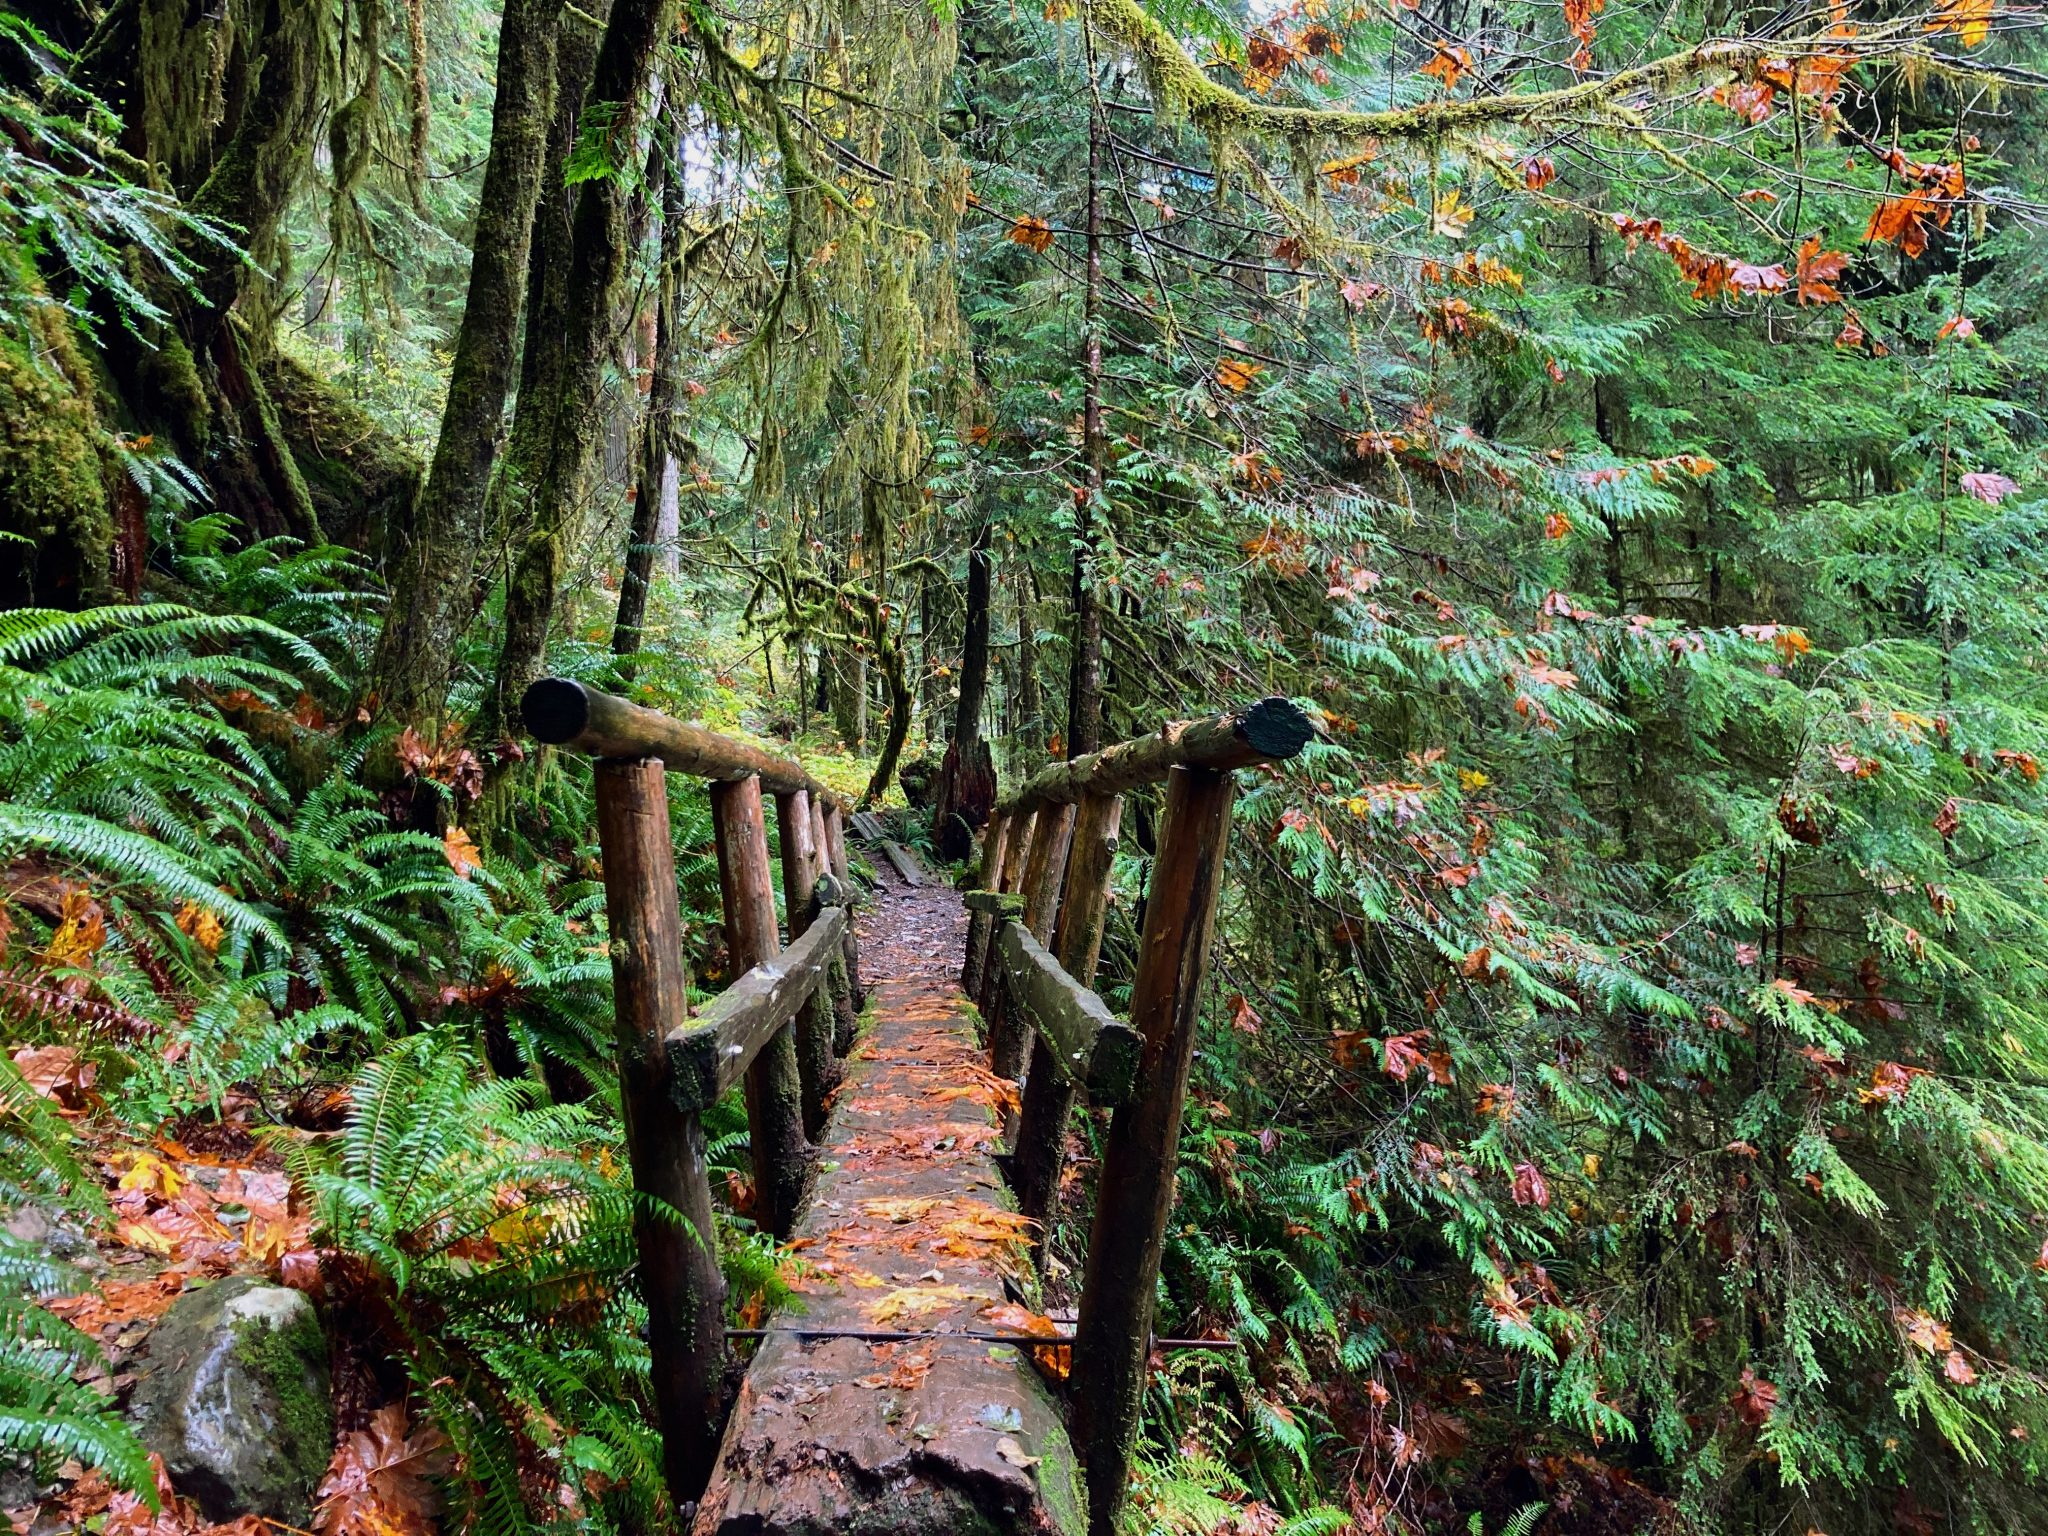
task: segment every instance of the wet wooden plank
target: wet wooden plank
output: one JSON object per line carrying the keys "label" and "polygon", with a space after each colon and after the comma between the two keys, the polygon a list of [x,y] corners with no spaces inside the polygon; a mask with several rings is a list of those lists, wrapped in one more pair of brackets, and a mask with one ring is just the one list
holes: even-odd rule
{"label": "wet wooden plank", "polygon": [[1112,1014],[1099,996],[1069,975],[1024,925],[1008,921],[999,935],[999,954],[1011,1007],[1048,1041],[1048,1063],[1069,1081],[1084,1086],[1092,1103],[1107,1106],[1119,1105],[1129,1099],[1138,1064],[1139,1040],[1135,1031]]}
{"label": "wet wooden plank", "polygon": [[709,1004],[688,1027],[670,1032],[665,1042],[672,1068],[671,1101],[678,1109],[703,1110],[741,1081],[758,1052],[800,1013],[806,1002],[826,979],[834,950],[841,944],[847,920],[844,907],[827,907],[791,947],[750,970]]}
{"label": "wet wooden plank", "polygon": [[796,1232],[801,1309],[779,1319],[806,1329],[902,1329],[937,1337],[889,1343],[772,1332],[751,1362],[692,1536],[951,1536],[965,1530],[997,1536],[1080,1536],[1086,1504],[1061,1414],[1048,1388],[1015,1347],[945,1335],[1002,1328],[1010,1277],[1028,1274],[1029,1256],[991,1154],[999,1147],[993,1118],[1005,1091],[981,1067],[954,972],[966,922],[956,896],[945,890],[888,888],[863,924],[863,950],[886,979],[872,983],[874,1028],[853,1060],[820,1147],[820,1175]]}

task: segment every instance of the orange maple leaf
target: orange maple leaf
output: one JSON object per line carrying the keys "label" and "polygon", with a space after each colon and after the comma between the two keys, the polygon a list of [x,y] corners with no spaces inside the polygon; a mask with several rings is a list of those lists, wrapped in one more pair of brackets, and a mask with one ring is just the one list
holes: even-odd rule
{"label": "orange maple leaf", "polygon": [[465,878],[483,867],[481,854],[467,832],[462,827],[451,827],[442,840],[444,856],[455,873]]}
{"label": "orange maple leaf", "polygon": [[1217,365],[1216,374],[1218,383],[1233,392],[1241,393],[1265,370],[1262,364],[1236,358],[1222,358]]}
{"label": "orange maple leaf", "polygon": [[409,1435],[406,1405],[394,1402],[376,1411],[368,1428],[351,1434],[336,1450],[317,1492],[321,1501],[314,1516],[314,1530],[324,1536],[432,1536],[440,1502],[431,1479],[440,1468],[445,1440],[431,1425]]}
{"label": "orange maple leaf", "polygon": [[1823,251],[1818,236],[1809,236],[1800,247],[1797,266],[1797,295],[1800,305],[1840,302],[1842,297],[1835,283],[1847,269],[1850,259],[1846,253],[1839,251]]}
{"label": "orange maple leaf", "polygon": [[1966,47],[1977,47],[1988,39],[1995,8],[1993,0],[1936,0],[1933,15],[1925,22],[1925,30],[1931,33],[1956,31]]}
{"label": "orange maple leaf", "polygon": [[1050,247],[1054,239],[1054,232],[1045,220],[1035,215],[1030,215],[1016,221],[1006,235],[1006,240],[1023,246],[1040,254]]}
{"label": "orange maple leaf", "polygon": [[1438,45],[1435,55],[1430,62],[1422,67],[1420,73],[1441,79],[1445,91],[1453,91],[1464,73],[1472,68],[1471,54],[1464,47],[1446,47]]}

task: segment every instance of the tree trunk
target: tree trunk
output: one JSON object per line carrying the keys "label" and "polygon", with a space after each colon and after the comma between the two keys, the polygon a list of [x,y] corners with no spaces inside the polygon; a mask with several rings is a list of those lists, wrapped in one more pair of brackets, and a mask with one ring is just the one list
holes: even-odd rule
{"label": "tree trunk", "polygon": [[[308,164],[322,103],[320,9],[308,0],[231,0],[201,18],[177,0],[146,0],[108,11],[79,65],[80,79],[126,110],[123,144],[136,158],[162,168],[189,211],[231,230],[240,252],[190,235],[181,241],[196,291],[189,294],[145,278],[171,319],[140,339],[118,324],[102,324],[104,362],[133,425],[162,436],[205,481],[214,509],[235,519],[248,539],[286,535],[311,544],[322,537],[308,488],[285,438],[259,367],[271,349],[261,305],[240,325],[235,307],[252,283],[247,251],[259,262],[276,264],[279,224]],[[212,92],[192,88],[195,79],[211,79]]]}
{"label": "tree trunk", "polygon": [[[507,590],[502,647],[483,717],[498,730],[509,730],[525,688],[538,677],[553,616],[565,523],[586,482],[597,435],[597,412],[631,240],[632,179],[617,172],[583,184],[576,204],[567,283],[562,374],[536,406],[547,412],[546,445],[536,481],[507,488],[526,502],[527,517],[515,503],[511,514],[529,527]],[[637,155],[655,49],[674,26],[675,0],[617,0],[607,24],[587,93],[589,101],[622,104],[611,132],[621,158]]]}
{"label": "tree trunk", "polygon": [[1036,632],[1037,591],[1034,576],[1027,564],[1019,573],[1017,589],[1018,633],[1016,704],[1016,722],[1011,745],[1012,766],[1038,766],[1045,743],[1043,735],[1043,692],[1040,681]]}
{"label": "tree trunk", "polygon": [[1100,192],[1103,127],[1091,96],[1085,229],[1084,370],[1083,440],[1087,466],[1086,499],[1078,513],[1073,556],[1069,700],[1065,747],[1069,759],[1098,749],[1102,744],[1102,623],[1093,567],[1094,520],[1103,502],[1106,447],[1102,418],[1101,225]]}
{"label": "tree trunk", "polygon": [[557,45],[557,98],[546,142],[540,197],[535,212],[527,282],[527,322],[513,419],[487,522],[493,536],[510,548],[525,537],[528,501],[523,489],[532,485],[552,441],[553,412],[568,349],[568,287],[573,258],[575,213],[581,188],[566,183],[567,159],[575,144],[605,22],[609,16],[609,0],[596,0],[579,12],[566,9]]}
{"label": "tree trunk", "polygon": [[657,278],[655,335],[647,409],[642,428],[634,504],[612,644],[623,678],[633,676],[632,655],[640,650],[650,583],[678,491],[678,446],[675,420],[681,388],[682,263],[686,232],[687,187],[679,166],[669,163],[677,156],[685,127],[682,98],[671,89],[664,116],[665,151],[657,157],[668,167],[662,178],[660,268]]}
{"label": "tree trunk", "polygon": [[914,694],[906,675],[906,661],[899,641],[889,633],[888,619],[877,604],[874,622],[877,635],[877,658],[888,695],[888,711],[885,735],[871,778],[863,793],[861,803],[864,807],[878,801],[890,783],[911,728],[915,705]]}
{"label": "tree trunk", "polygon": [[471,587],[483,532],[482,521],[514,367],[531,238],[555,96],[556,52],[563,0],[507,0],[500,43],[491,146],[480,197],[469,284],[435,455],[411,528],[395,552],[390,605],[368,680],[384,718],[438,734],[456,643],[471,611]]}
{"label": "tree trunk", "polygon": [[969,556],[964,640],[952,739],[942,762],[933,815],[934,833],[939,856],[953,862],[969,857],[976,830],[985,825],[995,802],[997,786],[993,758],[980,730],[990,659],[992,522],[984,521],[977,530]]}
{"label": "tree trunk", "polygon": [[835,726],[844,744],[854,752],[865,751],[868,729],[867,688],[867,657],[846,647],[836,645],[830,648],[824,671],[829,679],[827,688]]}

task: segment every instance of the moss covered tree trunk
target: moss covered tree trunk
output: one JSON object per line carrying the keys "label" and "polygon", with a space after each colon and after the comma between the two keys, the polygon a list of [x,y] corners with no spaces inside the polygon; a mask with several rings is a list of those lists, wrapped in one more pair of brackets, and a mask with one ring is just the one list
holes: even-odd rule
{"label": "moss covered tree trunk", "polygon": [[938,850],[942,858],[955,861],[967,858],[972,849],[974,832],[986,823],[994,803],[997,785],[992,755],[980,728],[989,673],[992,596],[991,522],[984,520],[979,526],[969,555],[963,652],[953,730],[942,764],[934,809],[934,831]]}
{"label": "moss covered tree trunk", "polygon": [[472,611],[471,592],[502,421],[517,362],[518,327],[556,94],[556,49],[563,0],[507,0],[501,36],[491,146],[482,186],[467,295],[436,450],[416,514],[397,542],[391,573],[391,603],[368,680],[384,718],[435,732],[439,725],[457,640]]}
{"label": "moss covered tree trunk", "polygon": [[[138,592],[148,536],[143,498],[104,446],[112,427],[156,439],[203,480],[210,508],[232,518],[246,539],[286,535],[311,543],[335,531],[323,509],[353,533],[350,510],[410,507],[418,475],[410,457],[348,407],[329,383],[294,368],[271,346],[265,274],[283,273],[289,253],[279,231],[302,180],[334,85],[323,59],[331,39],[332,11],[312,0],[230,0],[197,10],[178,0],[123,0],[100,12],[73,65],[73,79],[121,112],[120,150],[193,211],[221,227],[239,249],[190,234],[182,238],[194,277],[190,292],[157,275],[158,265],[139,253],[133,269],[166,318],[133,331],[101,296],[96,327],[74,339],[90,361],[82,371],[56,356],[75,397],[61,417],[98,419],[104,495],[88,515],[82,494],[63,549],[37,581],[55,580],[81,598]],[[52,6],[53,35],[76,40],[85,8],[66,26]],[[59,485],[82,493],[89,476]]]}
{"label": "moss covered tree trunk", "polygon": [[[666,523],[676,498],[680,442],[676,419],[681,396],[682,290],[686,235],[687,188],[680,169],[670,164],[683,130],[682,98],[672,90],[667,102],[664,149],[658,148],[652,160],[660,170],[661,237],[654,341],[648,402],[640,439],[635,500],[623,566],[612,646],[615,655],[628,659],[641,648],[650,585]],[[631,660],[621,660],[621,673],[630,679],[633,669]]]}
{"label": "moss covered tree trunk", "polygon": [[[574,216],[582,187],[567,182],[567,160],[574,146],[609,7],[608,0],[595,0],[590,6],[566,9],[557,48],[557,96],[548,137],[529,257],[524,345],[512,422],[487,515],[487,539],[500,549],[516,548],[526,535],[531,489],[551,445],[553,413],[566,353],[569,274],[573,258]],[[479,604],[485,594],[481,585],[474,597]]]}
{"label": "moss covered tree trunk", "polygon": [[563,528],[589,477],[598,435],[598,408],[607,361],[613,350],[614,319],[632,246],[633,190],[625,168],[637,157],[656,46],[674,28],[674,0],[617,0],[606,27],[586,94],[589,103],[617,107],[610,124],[612,171],[582,185],[573,220],[558,378],[532,401],[547,429],[537,462],[507,465],[523,477],[506,485],[511,517],[528,527],[507,588],[502,648],[482,719],[495,735],[508,732],[525,688],[539,675],[560,576]]}

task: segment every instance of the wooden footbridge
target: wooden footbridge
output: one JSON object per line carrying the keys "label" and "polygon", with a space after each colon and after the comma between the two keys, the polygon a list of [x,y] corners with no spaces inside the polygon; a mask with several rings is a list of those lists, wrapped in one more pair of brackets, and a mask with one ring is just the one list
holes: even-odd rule
{"label": "wooden footbridge", "polygon": [[[983,839],[980,888],[962,899],[923,876],[900,846],[878,851],[896,876],[880,885],[856,936],[846,844],[853,813],[795,763],[559,678],[528,691],[524,717],[536,738],[593,757],[615,980],[617,1047],[631,1173],[646,1202],[636,1231],[667,1483],[697,1536],[999,1536],[1030,1531],[1109,1536],[1123,1499],[1148,1363],[1155,1341],[1152,1310],[1211,932],[1221,885],[1235,770],[1294,756],[1311,734],[1305,714],[1282,699],[1187,722],[1042,771],[1000,804]],[[754,1327],[729,1326],[700,1115],[724,1093],[745,1084],[756,1221],[791,1245],[796,1303]],[[665,784],[669,771],[710,783],[726,941],[738,979],[694,1019],[689,1014]],[[1037,1315],[1034,1259],[1060,1184],[1068,1121],[1081,1101],[1111,1108],[1077,1319],[1070,1331]],[[1125,791],[1164,785],[1128,1018],[1118,1019],[1092,990]],[[763,794],[774,799],[787,946],[778,923]],[[734,1391],[733,1345],[745,1337],[760,1340]],[[866,951],[868,1028],[853,1038]]]}

